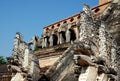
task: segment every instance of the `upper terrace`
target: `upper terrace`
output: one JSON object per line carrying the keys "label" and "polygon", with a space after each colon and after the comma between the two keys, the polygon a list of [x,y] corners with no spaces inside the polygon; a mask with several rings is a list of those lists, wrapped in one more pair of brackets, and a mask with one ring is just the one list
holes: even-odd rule
{"label": "upper terrace", "polygon": [[[59,27],[64,24],[67,23],[73,24],[71,25],[73,26],[77,25],[75,24],[77,20],[78,21],[80,18],[80,16],[82,12],[81,12],[79,13],[78,13],[69,17],[54,23],[46,26],[44,27],[44,31],[51,29],[57,30],[58,28]],[[95,17],[104,11],[104,10],[112,0],[99,0],[99,5],[94,7],[91,9],[93,12]]]}

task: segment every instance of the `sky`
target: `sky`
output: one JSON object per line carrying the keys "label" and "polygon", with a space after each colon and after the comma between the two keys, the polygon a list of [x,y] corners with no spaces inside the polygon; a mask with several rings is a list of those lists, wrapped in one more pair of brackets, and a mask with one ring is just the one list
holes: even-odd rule
{"label": "sky", "polygon": [[94,6],[98,5],[98,0],[0,0],[0,56],[6,57],[11,56],[13,47],[14,39],[16,32],[21,32],[22,36],[23,34],[23,38],[26,42],[30,42],[29,41],[34,35],[38,35],[40,38],[43,31],[43,27],[45,27],[45,26],[53,23],[63,19],[80,12],[82,11],[83,4],[85,3],[90,5],[90,7],[94,7]]}

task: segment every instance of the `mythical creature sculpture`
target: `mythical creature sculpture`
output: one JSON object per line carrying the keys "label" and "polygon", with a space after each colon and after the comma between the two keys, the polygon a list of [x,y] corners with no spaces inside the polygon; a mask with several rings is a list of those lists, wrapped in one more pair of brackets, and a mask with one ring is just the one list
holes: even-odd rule
{"label": "mythical creature sculpture", "polygon": [[65,33],[67,29],[67,27],[65,27],[69,24],[66,23],[62,25],[58,28],[58,44],[61,44],[65,43],[66,37],[65,38]]}
{"label": "mythical creature sculpture", "polygon": [[91,12],[90,6],[86,4],[84,4],[83,10],[88,16],[93,18],[93,12]]}
{"label": "mythical creature sculpture", "polygon": [[42,48],[50,46],[49,45],[49,37],[50,33],[49,35],[50,31],[48,30],[43,32],[42,44]]}
{"label": "mythical creature sculpture", "polygon": [[95,29],[93,22],[93,15],[91,15],[92,13],[90,10],[88,5],[84,5],[83,9],[83,13],[80,15],[82,15],[80,19],[79,20],[80,25],[81,24],[79,28],[80,33],[79,34],[79,40],[81,41],[87,38],[92,38],[94,35],[94,29],[95,31],[94,27]]}
{"label": "mythical creature sculpture", "polygon": [[66,37],[66,42],[70,42],[71,40],[70,41],[71,37],[71,31],[70,33],[71,24],[68,24],[67,26],[66,35],[65,33]]}
{"label": "mythical creature sculpture", "polygon": [[[83,14],[82,12],[81,17],[78,24],[80,23],[79,32],[80,30],[79,37],[79,43],[78,41],[77,45],[80,45],[78,49],[77,47],[77,50],[75,50],[77,54],[74,56],[75,62],[75,63],[79,68],[75,71],[79,76],[78,80],[81,81],[84,77],[84,81],[97,81],[95,80],[104,81],[109,81],[106,79],[108,79],[116,81],[117,79],[117,75],[116,71],[118,70],[116,64],[115,65],[116,55],[116,51],[117,51],[115,46],[114,41],[111,36],[106,29],[107,25],[102,21],[97,21],[97,24],[96,22],[93,18],[93,15],[91,11],[89,6],[88,5],[84,5],[83,10]],[[92,75],[88,73],[92,72]],[[76,71],[80,71],[78,72],[77,73]],[[104,78],[100,77],[103,76]],[[114,55],[114,59],[113,57]]]}
{"label": "mythical creature sculpture", "polygon": [[12,56],[7,58],[9,63],[9,67],[8,65],[9,70],[11,70],[13,74],[11,81],[38,81],[40,74],[40,70],[39,63],[37,58],[33,53],[32,49],[30,48],[29,44],[28,44],[22,40],[22,37],[20,33],[18,32],[17,31],[16,36],[14,39],[14,47]]}
{"label": "mythical creature sculpture", "polygon": [[[54,44],[54,37],[55,31],[52,29],[51,29],[49,41],[50,42],[50,46],[53,46]],[[56,38],[56,40],[57,40],[57,39]]]}
{"label": "mythical creature sculpture", "polygon": [[42,48],[42,38],[40,38],[37,36],[33,36],[29,42],[30,46],[32,43],[34,46],[34,48],[38,47],[36,48]]}

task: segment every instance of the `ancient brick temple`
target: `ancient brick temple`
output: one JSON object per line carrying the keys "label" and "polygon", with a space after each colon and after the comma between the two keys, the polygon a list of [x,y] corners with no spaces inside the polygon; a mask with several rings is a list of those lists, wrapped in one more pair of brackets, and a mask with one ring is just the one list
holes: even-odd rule
{"label": "ancient brick temple", "polygon": [[[120,29],[119,31],[120,23],[120,0],[99,0],[99,5],[92,8],[90,8],[88,4],[84,4],[83,9],[83,11],[79,13],[47,26],[43,29],[42,37],[40,38],[37,36],[33,36],[29,43],[24,42],[20,33],[17,33],[15,39],[13,53],[13,57],[9,58],[8,59],[10,63],[10,69],[15,70],[14,72],[14,76],[11,81],[21,80],[19,81],[37,81],[35,80],[44,81],[120,81],[120,42],[119,44],[120,38]],[[35,45],[34,46],[34,53],[33,51],[30,47],[31,44]],[[38,64],[38,60],[39,58],[39,62]],[[39,69],[39,65],[40,63],[40,67]],[[39,72],[40,70],[40,74],[39,76]],[[20,78],[15,78],[18,77]]]}
{"label": "ancient brick temple", "polygon": [[[37,38],[39,42],[35,43],[34,41],[34,45],[39,48],[34,48],[36,49],[41,48],[43,49],[37,50],[35,51],[35,55],[36,53],[40,60],[40,64],[42,68],[43,67],[47,66],[47,67],[51,65],[55,62],[55,60],[59,58],[59,57],[63,51],[65,51],[67,47],[69,47],[71,41],[76,41],[74,40],[79,39],[79,32],[78,27],[81,25],[77,22],[80,20],[81,14],[83,12],[79,13],[78,13],[69,17],[54,23],[44,27],[43,31],[44,31],[42,35],[42,38],[38,39],[38,36],[34,36],[32,39],[34,40],[35,38],[37,41]],[[99,5],[94,7],[91,9],[94,14],[94,16],[97,20],[97,16],[98,18],[108,6],[111,2],[111,0],[99,0]],[[56,52],[55,50],[52,49],[60,49]],[[70,35],[71,36],[66,37],[67,33],[66,35],[67,32],[69,36]],[[43,42],[41,41],[45,41],[44,45]]]}
{"label": "ancient brick temple", "polygon": [[96,6],[90,9],[89,5],[84,5],[83,10],[83,12],[79,13],[76,14],[64,19],[44,27],[44,31],[41,38],[37,36],[35,36],[31,39],[30,43],[33,43],[35,47],[35,51],[34,52],[37,56],[39,59],[40,66],[41,70],[40,74],[44,76],[40,78],[42,78],[46,77],[52,81],[120,81],[120,78],[117,78],[120,76],[119,67],[119,48],[120,42],[119,44],[119,39],[120,33],[119,35],[120,17],[120,1],[118,0],[99,0],[99,2],[98,6]]}

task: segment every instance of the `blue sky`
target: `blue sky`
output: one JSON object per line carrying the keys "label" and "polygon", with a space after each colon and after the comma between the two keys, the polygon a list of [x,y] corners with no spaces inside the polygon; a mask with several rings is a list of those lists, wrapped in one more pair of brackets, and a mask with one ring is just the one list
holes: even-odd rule
{"label": "blue sky", "polygon": [[13,42],[15,35],[16,32],[21,32],[25,41],[28,42],[31,38],[32,36],[37,35],[40,37],[42,33],[43,29],[43,27],[52,23],[60,20],[70,16],[74,14],[78,13],[83,10],[82,9],[84,3],[88,4],[92,7],[96,6],[98,4],[98,0],[0,0],[0,56],[5,56],[3,57],[9,56],[12,54],[13,44]]}

